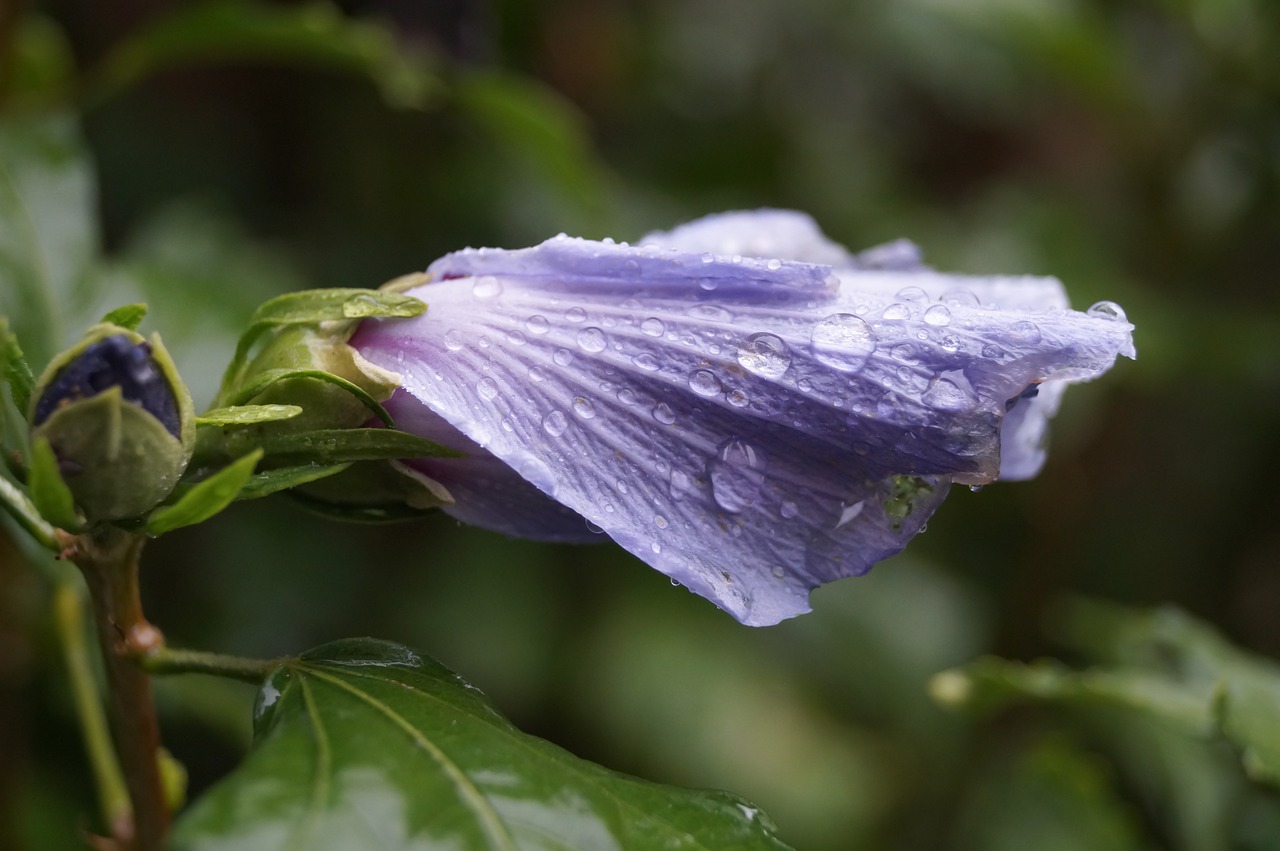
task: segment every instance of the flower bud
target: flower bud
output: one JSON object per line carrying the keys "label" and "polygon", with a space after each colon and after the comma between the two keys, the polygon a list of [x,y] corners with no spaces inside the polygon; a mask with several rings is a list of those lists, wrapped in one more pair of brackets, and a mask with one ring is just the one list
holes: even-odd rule
{"label": "flower bud", "polygon": [[33,438],[46,438],[58,459],[59,469],[78,506],[88,520],[114,520],[140,516],[163,500],[172,490],[189,461],[195,437],[194,409],[189,392],[156,334],[149,340],[123,327],[107,323],[92,327],[81,342],[54,358],[38,382],[30,414]]}

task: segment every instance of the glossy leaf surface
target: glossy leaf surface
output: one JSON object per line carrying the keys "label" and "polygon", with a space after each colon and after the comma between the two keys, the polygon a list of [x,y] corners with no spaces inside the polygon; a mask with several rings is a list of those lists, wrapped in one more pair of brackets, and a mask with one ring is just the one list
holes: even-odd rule
{"label": "glossy leaf surface", "polygon": [[215,426],[241,426],[289,419],[302,413],[302,407],[294,405],[243,405],[213,409],[197,417],[197,425],[202,427]]}
{"label": "glossy leaf surface", "polygon": [[108,312],[100,321],[104,324],[112,324],[135,331],[147,314],[148,306],[144,303],[136,303],[121,306]]}
{"label": "glossy leaf surface", "polygon": [[217,849],[428,849],[785,849],[761,812],[729,794],[665,787],[616,774],[515,729],[478,691],[433,661],[422,659],[401,646],[368,638],[327,644],[281,666],[263,686],[258,695],[255,749],[237,772],[207,794],[179,821],[173,847],[182,851]]}
{"label": "glossy leaf surface", "polygon": [[253,451],[193,487],[174,504],[156,510],[147,522],[147,532],[152,535],[159,535],[186,526],[202,522],[217,514],[235,500],[241,489],[253,474],[254,468],[262,456],[262,451]]}

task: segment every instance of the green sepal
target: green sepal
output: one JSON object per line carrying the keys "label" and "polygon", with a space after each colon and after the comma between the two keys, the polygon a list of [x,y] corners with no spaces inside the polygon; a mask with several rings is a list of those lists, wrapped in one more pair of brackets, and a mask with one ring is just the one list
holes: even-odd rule
{"label": "green sepal", "polygon": [[34,376],[24,356],[17,337],[10,328],[6,317],[0,316],[0,364],[4,378],[9,384],[15,406],[26,416],[35,386]]}
{"label": "green sepal", "polygon": [[46,520],[55,526],[70,532],[79,532],[85,523],[76,510],[73,495],[60,472],[57,458],[48,440],[41,436],[32,441],[28,475],[28,488],[31,501]]}
{"label": "green sepal", "polygon": [[252,475],[255,467],[264,454],[259,448],[249,453],[188,490],[176,503],[158,509],[151,514],[146,525],[147,534],[157,536],[190,525],[205,521],[223,510],[235,499]]}
{"label": "green sepal", "polygon": [[303,460],[314,463],[331,464],[355,461],[388,460],[421,457],[464,457],[463,453],[409,433],[389,429],[373,428],[330,429],[264,436],[258,444],[271,456],[289,456],[295,463]]}
{"label": "green sepal", "polygon": [[218,427],[241,426],[285,420],[295,417],[302,413],[302,407],[295,405],[239,405],[216,408],[196,417],[196,427]]}
{"label": "green sepal", "polygon": [[236,498],[240,500],[255,499],[327,478],[345,470],[352,465],[348,462],[328,465],[309,463],[278,468],[257,473],[248,480]]}
{"label": "green sepal", "polygon": [[110,324],[133,331],[137,329],[148,312],[148,306],[144,303],[136,303],[122,306],[111,311],[104,316],[101,321],[102,324]]}

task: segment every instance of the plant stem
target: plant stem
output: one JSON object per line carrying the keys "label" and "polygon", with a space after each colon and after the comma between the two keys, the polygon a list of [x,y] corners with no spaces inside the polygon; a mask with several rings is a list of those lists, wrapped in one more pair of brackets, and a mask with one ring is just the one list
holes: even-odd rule
{"label": "plant stem", "polygon": [[54,618],[68,672],[73,699],[94,778],[104,827],[111,832],[117,834],[119,825],[128,824],[133,815],[129,794],[118,760],[112,746],[107,720],[94,680],[85,633],[83,595],[73,574],[58,582],[54,592]]}
{"label": "plant stem", "polygon": [[163,641],[159,633],[143,616],[138,585],[138,561],[145,537],[109,526],[102,526],[70,539],[66,554],[83,572],[87,581],[105,665],[112,732],[133,808],[132,836],[116,836],[122,846],[140,851],[162,851],[170,819],[159,767],[159,731],[149,675],[136,661]]}
{"label": "plant stem", "polygon": [[138,659],[139,663],[150,673],[160,675],[191,673],[202,673],[236,679],[259,685],[271,672],[287,660],[261,660],[199,651],[170,649],[165,647],[158,647]]}

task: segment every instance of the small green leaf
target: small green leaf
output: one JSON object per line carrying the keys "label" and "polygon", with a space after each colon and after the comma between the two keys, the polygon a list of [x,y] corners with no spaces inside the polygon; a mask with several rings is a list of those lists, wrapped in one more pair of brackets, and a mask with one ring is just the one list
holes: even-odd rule
{"label": "small green leaf", "polygon": [[290,419],[302,413],[303,409],[295,405],[242,405],[213,409],[196,418],[196,427],[225,426],[241,426]]}
{"label": "small green leaf", "polygon": [[463,457],[462,453],[408,433],[391,429],[373,428],[331,429],[265,436],[260,444],[269,456],[289,456],[319,463],[332,464],[355,461],[411,458],[420,457]]}
{"label": "small green leaf", "polygon": [[413,317],[421,314],[426,308],[425,303],[416,298],[397,293],[365,289],[343,289],[336,288],[303,291],[285,294],[261,304],[251,318],[249,326],[260,326],[302,324],[313,324],[326,321],[372,318]]}
{"label": "small green leaf", "polygon": [[772,825],[757,809],[727,793],[689,790],[649,783],[612,772],[514,728],[482,694],[434,661],[422,659],[402,646],[369,639],[333,642],[285,663],[261,686],[256,707],[254,750],[238,770],[199,800],[179,819],[172,844],[179,851],[225,848],[339,850],[359,848],[556,849],[783,849]]}
{"label": "small green leaf", "polygon": [[257,463],[264,453],[259,449],[249,453],[193,487],[174,504],[160,508],[150,515],[146,528],[149,535],[157,536],[190,525],[205,521],[224,509],[234,500],[251,476]]}
{"label": "small green leaf", "polygon": [[35,386],[34,376],[23,354],[16,335],[10,329],[6,317],[0,316],[0,369],[4,378],[9,384],[15,406],[25,416],[29,408],[29,402]]}
{"label": "small green leaf", "polygon": [[107,313],[100,321],[104,324],[112,324],[136,331],[148,312],[148,306],[144,303],[136,303],[119,307]]}
{"label": "small green leaf", "polygon": [[241,490],[237,498],[241,500],[255,499],[322,479],[340,472],[348,468],[351,464],[345,463],[327,465],[308,463],[260,472],[251,477]]}
{"label": "small green leaf", "polygon": [[76,510],[72,494],[61,474],[56,456],[47,439],[37,438],[32,442],[28,478],[28,488],[32,503],[37,507],[43,517],[55,526],[71,532],[78,532],[84,525]]}

